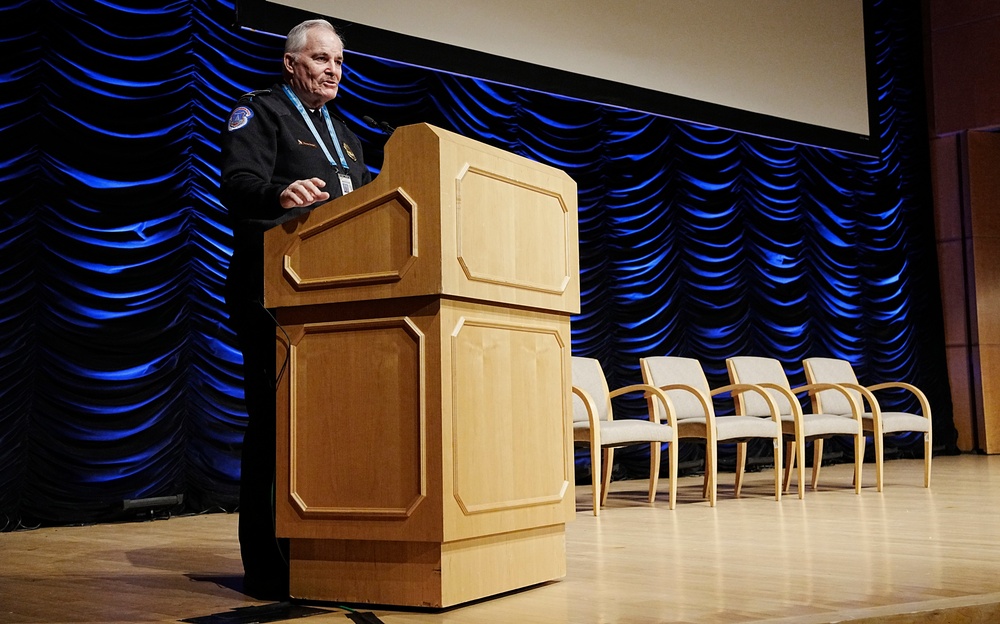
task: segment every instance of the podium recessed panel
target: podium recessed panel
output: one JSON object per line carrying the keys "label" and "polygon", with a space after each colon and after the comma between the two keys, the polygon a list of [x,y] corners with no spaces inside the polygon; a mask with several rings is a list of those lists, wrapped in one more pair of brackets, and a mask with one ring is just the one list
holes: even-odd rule
{"label": "podium recessed panel", "polygon": [[422,337],[418,330],[404,319],[311,324],[306,326],[302,337],[290,351],[290,372],[293,390],[290,414],[290,494],[293,506],[303,518],[347,516],[408,518],[426,494],[426,482],[424,449],[425,417],[421,396]]}

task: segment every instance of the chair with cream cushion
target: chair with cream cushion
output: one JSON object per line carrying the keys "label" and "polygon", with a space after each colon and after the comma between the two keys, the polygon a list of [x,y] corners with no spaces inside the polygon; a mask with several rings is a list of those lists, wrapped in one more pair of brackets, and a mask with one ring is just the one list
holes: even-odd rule
{"label": "chair with cream cushion", "polygon": [[[797,465],[799,499],[804,497],[804,450],[807,442],[812,441],[814,445],[812,480],[813,490],[817,488],[822,458],[823,438],[839,435],[853,436],[855,445],[855,460],[854,483],[856,493],[860,493],[865,440],[861,420],[861,408],[846,388],[832,384],[809,384],[795,388],[791,387],[781,363],[777,359],[751,356],[739,356],[726,359],[731,382],[758,385],[768,390],[777,404],[782,420],[782,428],[787,445],[786,469],[784,485],[787,492],[792,468]],[[846,414],[836,414],[823,412],[803,413],[797,393],[831,390],[841,393],[851,408]],[[738,414],[763,416],[768,414],[768,405],[757,394],[743,392],[736,397],[736,410]]]}
{"label": "chair with cream cushion", "polygon": [[[808,383],[834,383],[848,388],[860,406],[867,404],[870,411],[862,413],[862,425],[864,430],[872,433],[875,448],[876,480],[878,492],[883,490],[883,437],[889,434],[905,432],[923,432],[925,465],[924,474],[924,486],[929,488],[931,475],[932,441],[931,408],[925,394],[912,384],[901,382],[886,382],[864,387],[859,384],[851,364],[847,360],[832,358],[814,357],[802,360]],[[904,390],[914,395],[919,403],[921,414],[882,410],[874,392],[892,388]],[[824,390],[813,395],[814,409],[832,413],[849,413],[850,405],[840,392]]]}
{"label": "chair with cream cushion", "polygon": [[[657,388],[643,384],[631,385],[610,391],[601,365],[597,359],[574,356],[572,360],[573,396],[573,433],[575,442],[589,445],[591,457],[593,501],[593,512],[596,517],[606,500],[614,454],[613,448],[644,443],[650,444],[650,469],[649,502],[654,503],[660,466],[661,445],[668,442],[669,472],[669,507],[674,510],[676,499],[677,452],[677,429],[669,399]],[[633,392],[641,392],[662,402],[666,419],[665,424],[658,419],[659,410],[651,411],[647,420],[629,418],[615,419],[611,399]]]}
{"label": "chair with cream cushion", "polygon": [[[731,384],[711,390],[700,361],[696,359],[671,356],[653,356],[639,359],[644,382],[663,390],[672,403],[675,413],[679,439],[694,438],[705,440],[705,478],[703,496],[709,498],[710,506],[716,505],[718,474],[718,444],[724,442],[737,443],[737,455],[735,485],[735,497],[740,496],[745,466],[747,442],[752,439],[771,439],[774,452],[775,500],[781,500],[782,438],[781,422],[777,407],[770,395],[760,387],[744,384]],[[758,392],[771,408],[768,416],[745,415],[716,416],[712,398],[742,391]],[[650,410],[660,409],[660,402],[651,398]]]}

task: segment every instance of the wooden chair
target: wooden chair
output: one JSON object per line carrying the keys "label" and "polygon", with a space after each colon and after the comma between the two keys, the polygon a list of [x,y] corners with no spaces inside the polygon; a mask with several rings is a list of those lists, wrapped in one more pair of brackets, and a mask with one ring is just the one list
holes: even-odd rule
{"label": "wooden chair", "polygon": [[[872,433],[875,447],[876,478],[877,490],[881,492],[883,488],[883,464],[884,446],[883,437],[888,434],[904,432],[923,432],[925,465],[924,470],[924,487],[930,486],[932,451],[932,430],[931,409],[925,394],[915,386],[902,382],[886,382],[865,387],[860,385],[850,362],[842,359],[814,357],[803,360],[806,378],[809,383],[834,383],[848,388],[859,405],[867,404],[871,411],[861,413],[863,430]],[[873,392],[891,388],[903,389],[913,394],[919,402],[921,415],[903,412],[883,412]],[[840,392],[821,391],[812,395],[814,410],[832,413],[848,413],[851,407]]]}
{"label": "wooden chair", "polygon": [[[740,356],[726,359],[731,383],[745,383],[758,385],[770,391],[778,406],[782,421],[782,428],[787,445],[786,467],[784,489],[788,490],[792,468],[797,465],[798,477],[798,494],[800,499],[804,497],[804,451],[807,441],[814,442],[812,481],[813,490],[817,489],[822,457],[823,439],[835,435],[849,435],[855,438],[855,466],[854,483],[856,493],[860,494],[865,438],[862,428],[860,407],[847,389],[835,384],[810,384],[792,389],[781,364],[777,359],[748,356]],[[851,407],[848,414],[812,413],[803,413],[797,393],[830,390],[842,393]],[[767,405],[760,397],[752,393],[742,393],[736,396],[736,409],[738,414],[763,416],[768,414]]]}
{"label": "wooden chair", "polygon": [[[613,448],[648,442],[650,446],[650,469],[649,502],[654,503],[657,487],[662,443],[669,443],[669,507],[674,510],[676,501],[677,452],[677,430],[670,400],[657,388],[644,384],[630,385],[610,392],[604,372],[598,360],[584,357],[572,357],[573,426],[574,442],[590,445],[592,471],[593,512],[596,517],[606,500],[614,454]],[[645,392],[663,402],[667,420],[665,424],[660,422],[657,411],[650,411],[649,420],[631,419],[614,419],[611,399],[632,392]]]}
{"label": "wooden chair", "polygon": [[[780,415],[776,404],[768,393],[760,387],[747,384],[732,384],[711,390],[701,363],[696,359],[668,356],[655,356],[640,359],[644,382],[662,390],[673,403],[679,439],[696,438],[705,440],[705,477],[703,495],[708,498],[711,506],[715,506],[717,497],[718,465],[718,443],[734,441],[737,445],[735,496],[740,496],[745,466],[747,441],[753,439],[769,439],[773,442],[774,462],[775,500],[781,501],[782,433]],[[712,398],[742,391],[758,392],[769,407],[769,417],[750,415],[716,416]],[[650,410],[660,409],[659,401],[653,401],[651,396]]]}

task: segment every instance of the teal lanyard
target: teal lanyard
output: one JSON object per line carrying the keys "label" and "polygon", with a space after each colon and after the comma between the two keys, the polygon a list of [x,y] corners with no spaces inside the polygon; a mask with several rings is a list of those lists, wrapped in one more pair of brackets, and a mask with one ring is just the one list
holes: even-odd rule
{"label": "teal lanyard", "polygon": [[[286,83],[282,87],[285,93],[294,105],[306,123],[329,162],[334,169],[338,168],[336,163],[333,159],[325,143],[319,134],[309,114],[305,109],[295,94]],[[344,172],[348,172],[349,168],[327,109],[324,105],[321,110],[341,165]]]}

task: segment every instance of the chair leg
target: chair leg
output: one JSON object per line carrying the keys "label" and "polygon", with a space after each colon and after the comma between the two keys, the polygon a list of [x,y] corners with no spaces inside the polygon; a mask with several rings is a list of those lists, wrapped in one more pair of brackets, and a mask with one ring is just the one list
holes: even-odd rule
{"label": "chair leg", "polygon": [[782,454],[782,446],[780,438],[773,440],[774,466],[774,470],[775,500],[780,502],[782,490],[781,475],[783,461]]}
{"label": "chair leg", "polygon": [[601,461],[602,451],[599,446],[591,445],[591,460],[593,508],[593,512],[594,516],[599,516],[602,497],[601,489],[602,477],[603,474]]}
{"label": "chair leg", "polygon": [[876,485],[878,493],[883,491],[883,472],[884,464],[883,459],[884,455],[883,451],[884,447],[884,437],[877,432],[873,432],[873,439],[875,450],[876,478]]}
{"label": "chair leg", "polygon": [[614,449],[609,447],[602,449],[602,482],[603,482],[601,503],[603,507],[605,505],[610,487],[612,469],[613,465]]}
{"label": "chair leg", "polygon": [[818,487],[819,474],[821,469],[823,449],[823,438],[818,438],[814,440],[814,444],[812,476],[811,486],[814,491],[816,491]]}
{"label": "chair leg", "polygon": [[805,483],[805,442],[804,440],[800,443],[795,443],[795,461],[797,464],[797,475],[798,481],[797,486],[799,499],[804,499]]}
{"label": "chair leg", "polygon": [[862,481],[862,468],[863,464],[866,439],[864,435],[860,433],[860,435],[855,436],[855,488],[856,494],[860,494]]}
{"label": "chair leg", "polygon": [[925,462],[924,485],[925,488],[929,488],[930,484],[931,472],[932,450],[932,434],[928,432],[924,434],[924,446]]}
{"label": "chair leg", "polygon": [[736,471],[734,490],[736,499],[740,497],[746,461],[747,449],[747,442],[739,442],[737,445]]}
{"label": "chair leg", "polygon": [[717,498],[718,464],[717,451],[717,447],[711,440],[707,440],[706,444],[705,475],[703,496],[708,498],[711,507],[716,506]]}
{"label": "chair leg", "polygon": [[795,460],[796,454],[795,449],[797,444],[793,441],[786,442],[786,464],[783,485],[783,489],[786,494],[790,486],[791,475]]}
{"label": "chair leg", "polygon": [[678,450],[678,444],[674,443],[670,443],[668,448],[669,468],[669,476],[670,480],[669,489],[669,509],[674,511],[676,504],[677,482]]}
{"label": "chair leg", "polygon": [[654,442],[650,444],[650,474],[649,497],[649,503],[654,503],[657,488],[661,454],[661,446],[659,442]]}

